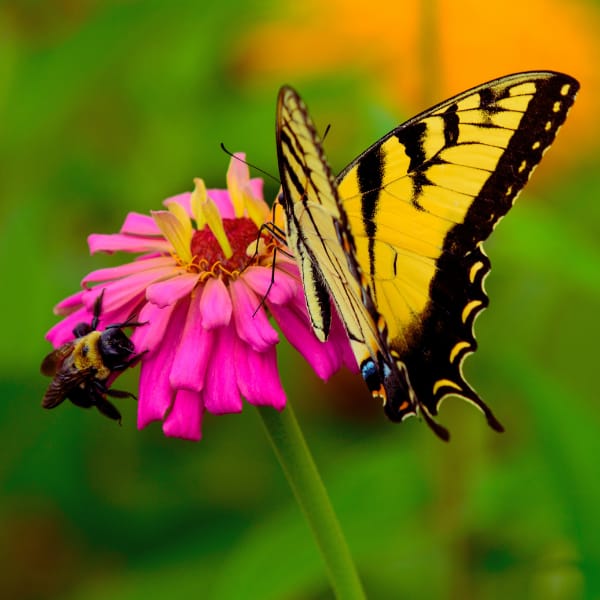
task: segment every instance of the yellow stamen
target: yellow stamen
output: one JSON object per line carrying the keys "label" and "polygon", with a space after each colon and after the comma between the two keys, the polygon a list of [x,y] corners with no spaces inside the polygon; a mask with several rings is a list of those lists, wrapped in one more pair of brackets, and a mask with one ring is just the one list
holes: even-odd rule
{"label": "yellow stamen", "polygon": [[216,205],[207,194],[205,185],[203,180],[199,178],[194,178],[195,188],[191,200],[191,209],[196,219],[198,231],[207,226],[216,238],[226,259],[233,255],[233,251],[231,247],[223,226],[221,215]]}
{"label": "yellow stamen", "polygon": [[206,187],[202,178],[194,178],[194,189],[192,193],[190,202],[192,215],[196,222],[198,230],[201,230],[206,225],[201,208],[202,204],[206,201],[207,197]]}
{"label": "yellow stamen", "polygon": [[177,202],[170,202],[167,206],[168,210],[176,217],[181,225],[182,229],[182,234],[190,243],[192,238],[193,233],[193,229],[190,217],[182,205]]}
{"label": "yellow stamen", "polygon": [[249,180],[249,170],[244,161],[246,156],[242,153],[237,153],[231,158],[226,176],[227,186],[233,206],[235,215],[238,219],[243,216],[245,207],[245,185]]}
{"label": "yellow stamen", "polygon": [[259,229],[265,222],[268,218],[269,212],[268,206],[260,199],[255,198],[252,194],[252,191],[249,183],[244,189],[244,195],[246,211],[248,216]]}
{"label": "yellow stamen", "polygon": [[208,279],[212,277],[218,277],[219,274],[223,274],[230,279],[235,279],[240,275],[240,271],[236,269],[236,270],[231,271],[225,268],[220,261],[216,261],[210,268],[204,268],[199,276],[199,281],[202,283]]}
{"label": "yellow stamen", "polygon": [[151,215],[164,236],[170,243],[182,263],[190,263],[193,259],[190,247],[191,241],[191,225],[188,229],[174,212],[164,211],[151,211]]}
{"label": "yellow stamen", "polygon": [[245,154],[241,153],[235,153],[230,162],[227,173],[227,186],[232,202],[236,217],[242,217],[245,213],[255,224],[259,228],[265,222],[269,211],[268,207],[262,199],[253,196],[248,167],[245,162]]}

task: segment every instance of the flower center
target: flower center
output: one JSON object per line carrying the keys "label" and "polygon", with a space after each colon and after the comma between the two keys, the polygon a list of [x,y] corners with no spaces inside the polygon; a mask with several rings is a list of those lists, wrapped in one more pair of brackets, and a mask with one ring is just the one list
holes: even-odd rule
{"label": "flower center", "polygon": [[222,219],[224,229],[234,254],[230,258],[226,258],[216,238],[208,226],[193,233],[191,244],[191,251],[193,255],[193,269],[205,274],[216,276],[222,274],[231,277],[235,277],[248,266],[252,259],[247,253],[248,246],[257,240],[258,228],[252,220],[246,217],[240,218],[226,218]]}

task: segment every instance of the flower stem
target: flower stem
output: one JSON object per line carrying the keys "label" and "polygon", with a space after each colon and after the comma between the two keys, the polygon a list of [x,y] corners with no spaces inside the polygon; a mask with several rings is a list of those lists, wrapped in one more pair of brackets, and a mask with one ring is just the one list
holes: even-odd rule
{"label": "flower stem", "polygon": [[325,563],[331,584],[338,600],[364,600],[365,595],[346,541],[324,485],[289,402],[284,410],[279,412],[269,407],[258,407],[259,413],[275,452],[298,502],[309,524]]}

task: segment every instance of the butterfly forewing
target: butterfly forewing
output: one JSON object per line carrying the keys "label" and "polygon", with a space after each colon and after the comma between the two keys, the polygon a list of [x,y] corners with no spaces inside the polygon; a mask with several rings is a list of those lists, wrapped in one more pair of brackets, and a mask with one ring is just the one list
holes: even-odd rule
{"label": "butterfly forewing", "polygon": [[368,277],[378,309],[388,324],[389,343],[406,365],[419,401],[434,415],[443,396],[452,393],[466,397],[485,411],[492,425],[498,425],[485,406],[463,378],[461,368],[464,357],[477,348],[473,332],[474,317],[489,303],[482,284],[490,266],[481,245],[511,206],[563,122],[578,90],[577,82],[564,74],[544,72],[512,75],[482,85],[446,101],[399,126],[358,157],[338,176],[339,191],[357,247],[357,260]]}
{"label": "butterfly forewing", "polygon": [[[277,121],[277,142],[282,188],[280,199],[285,212],[288,242],[300,263],[309,312],[319,338],[326,339],[329,331],[329,292],[339,302],[342,298],[335,295],[341,286],[346,286],[346,293],[341,292],[359,313],[364,312],[360,294],[358,266],[354,260],[354,245],[343,211],[337,199],[334,179],[324,157],[320,142],[303,102],[291,88],[285,87],[280,92]],[[349,335],[364,342],[360,326],[350,328]]]}

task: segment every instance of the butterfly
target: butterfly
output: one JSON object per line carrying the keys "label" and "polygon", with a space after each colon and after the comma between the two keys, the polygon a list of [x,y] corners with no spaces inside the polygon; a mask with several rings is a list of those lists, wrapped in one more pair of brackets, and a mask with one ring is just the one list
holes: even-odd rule
{"label": "butterfly", "polygon": [[278,198],[285,216],[287,242],[298,264],[313,332],[321,342],[327,339],[331,323],[332,300],[349,336],[350,343],[362,375],[374,398],[382,401],[386,417],[396,422],[419,414],[439,437],[448,441],[450,432],[435,420],[441,401],[448,395],[460,396],[480,409],[493,429],[503,431],[502,425],[462,375],[463,358],[477,349],[473,328],[475,317],[489,304],[483,283],[491,265],[481,245],[509,209],[553,140],[575,98],[579,83],[568,75],[552,72],[528,72],[510,75],[485,83],[444,101],[393,129],[352,161],[337,177],[333,176],[314,125],[303,101],[294,89],[284,85],[278,95],[276,123],[277,155],[282,188]]}

